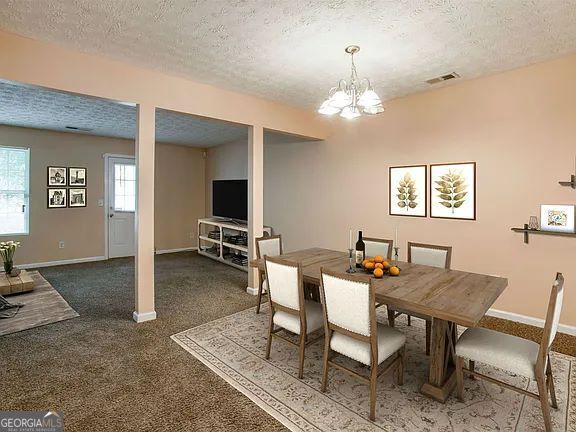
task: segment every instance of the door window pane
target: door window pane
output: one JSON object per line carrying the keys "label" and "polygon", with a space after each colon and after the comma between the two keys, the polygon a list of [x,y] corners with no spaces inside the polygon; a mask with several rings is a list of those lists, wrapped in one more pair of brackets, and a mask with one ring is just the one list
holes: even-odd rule
{"label": "door window pane", "polygon": [[29,198],[29,149],[14,148],[8,147],[0,147],[0,235],[28,234],[29,214],[28,208]]}
{"label": "door window pane", "polygon": [[114,211],[122,211],[135,212],[136,183],[136,173],[134,164],[129,164],[115,163],[114,170]]}

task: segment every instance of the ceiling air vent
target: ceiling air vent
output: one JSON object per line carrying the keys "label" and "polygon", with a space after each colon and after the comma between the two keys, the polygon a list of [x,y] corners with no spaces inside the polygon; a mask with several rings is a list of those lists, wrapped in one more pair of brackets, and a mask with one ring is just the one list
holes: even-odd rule
{"label": "ceiling air vent", "polygon": [[93,130],[94,129],[86,128],[71,126],[65,126],[66,129],[78,131],[89,132]]}
{"label": "ceiling air vent", "polygon": [[461,77],[458,73],[454,72],[448,74],[433,78],[425,81],[431,85],[450,80]]}

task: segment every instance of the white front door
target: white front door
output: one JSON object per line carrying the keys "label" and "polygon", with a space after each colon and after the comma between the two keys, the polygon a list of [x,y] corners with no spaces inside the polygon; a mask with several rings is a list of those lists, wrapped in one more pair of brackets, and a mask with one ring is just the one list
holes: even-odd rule
{"label": "white front door", "polygon": [[108,162],[108,257],[111,258],[129,256],[135,256],[135,223],[136,189],[136,175],[135,162],[134,158],[114,157],[109,157]]}

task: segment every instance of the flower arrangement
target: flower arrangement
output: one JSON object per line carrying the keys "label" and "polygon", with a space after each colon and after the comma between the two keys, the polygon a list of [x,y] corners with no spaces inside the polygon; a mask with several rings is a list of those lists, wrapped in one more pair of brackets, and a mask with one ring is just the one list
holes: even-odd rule
{"label": "flower arrangement", "polygon": [[4,242],[0,242],[0,255],[2,258],[4,266],[4,269],[8,274],[12,272],[13,266],[13,259],[16,249],[20,246],[20,242],[16,241],[8,241]]}

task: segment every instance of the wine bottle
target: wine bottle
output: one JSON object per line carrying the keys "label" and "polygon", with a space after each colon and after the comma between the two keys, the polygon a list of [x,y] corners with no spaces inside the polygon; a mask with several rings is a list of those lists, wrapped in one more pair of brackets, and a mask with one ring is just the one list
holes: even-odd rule
{"label": "wine bottle", "polygon": [[362,262],[364,261],[365,257],[365,245],[362,238],[362,231],[359,231],[358,240],[356,243],[355,248],[355,259],[357,269],[362,267]]}

